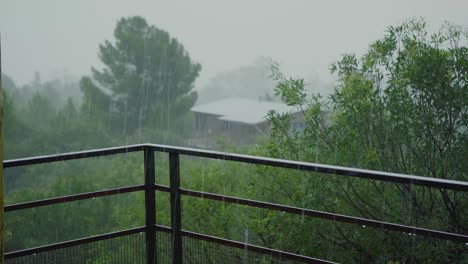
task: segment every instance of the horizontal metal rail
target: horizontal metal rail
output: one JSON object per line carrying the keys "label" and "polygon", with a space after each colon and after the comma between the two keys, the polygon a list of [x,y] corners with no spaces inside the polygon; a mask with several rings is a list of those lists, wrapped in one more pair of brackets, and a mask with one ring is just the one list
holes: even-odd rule
{"label": "horizontal metal rail", "polygon": [[120,231],[103,234],[84,238],[57,243],[21,250],[5,253],[5,259],[9,259],[31,255],[49,251],[71,247],[84,244],[110,239],[123,236],[144,232],[146,229],[145,225],[141,227],[139,227]]}
{"label": "horizontal metal rail", "polygon": [[182,230],[180,235],[196,239],[223,245],[225,246],[237,248],[272,256],[278,258],[301,262],[306,263],[320,263],[325,264],[336,263],[328,261],[287,252],[254,245],[231,240],[224,239],[216,237],[198,233]]}
{"label": "horizontal metal rail", "polygon": [[[207,235],[189,231],[185,230],[181,231],[182,236],[188,237],[218,244],[229,247],[239,248],[258,253],[265,254],[278,258],[280,258],[308,263],[336,263],[328,261],[309,257],[295,254],[289,252],[277,250],[245,243],[240,242]],[[167,233],[171,233],[171,228],[166,226],[156,225],[156,230]]]}
{"label": "horizontal metal rail", "polygon": [[[5,259],[10,259],[56,250],[100,241],[139,233],[143,233],[147,228],[143,226],[130,229],[114,232],[72,240],[27,249],[10,252],[5,254]],[[297,261],[308,263],[335,263],[327,261],[282,251],[234,241],[183,230],[182,231],[182,235],[188,237],[231,247],[243,249],[254,252],[270,255],[274,257]],[[171,234],[171,228],[166,226],[159,225],[155,225],[155,230]]]}
{"label": "horizontal metal rail", "polygon": [[180,193],[184,195],[236,204],[265,209],[278,211],[301,215],[342,222],[345,223],[370,227],[383,230],[402,232],[414,235],[419,235],[427,237],[454,241],[455,242],[468,243],[468,236],[460,234],[452,233],[416,227],[397,224],[375,220],[344,215],[315,210],[308,209],[289,206],[234,197],[190,190],[181,188]]}
{"label": "horizontal metal rail", "polygon": [[156,231],[162,231],[160,232],[170,233],[168,234],[172,233],[172,232],[171,228],[167,226],[159,225],[156,224],[155,227]]}
{"label": "horizontal metal rail", "polygon": [[[21,159],[3,161],[4,168],[8,168],[78,159],[142,151],[155,151],[173,154],[238,162],[304,171],[354,177],[389,182],[455,190],[464,192],[468,192],[468,182],[449,180],[408,175],[319,164],[237,154],[153,144],[141,144],[128,146],[101,149]],[[177,192],[183,195],[220,201],[314,217],[386,230],[394,231],[434,238],[438,238],[458,242],[468,243],[468,236],[464,235],[397,224],[338,214],[270,203],[185,189],[177,188]],[[171,188],[167,186],[156,184],[146,184],[65,196],[10,205],[4,208],[6,212],[92,198],[144,190],[170,192]],[[308,263],[332,263],[326,261],[243,243],[182,230],[181,235],[238,248],[247,249],[251,251]],[[77,245],[150,230],[149,227],[154,228],[153,225],[121,231],[29,249],[6,253],[6,259]],[[171,228],[155,225],[156,231],[172,232]]]}
{"label": "horizontal metal rail", "polygon": [[44,206],[63,203],[68,202],[81,200],[90,199],[97,197],[101,197],[120,194],[133,192],[145,190],[145,185],[137,185],[135,186],[131,186],[118,188],[99,191],[94,192],[90,192],[72,195],[58,197],[40,200],[29,202],[19,203],[5,206],[4,209],[5,212],[9,212],[19,210]]}
{"label": "horizontal metal rail", "polygon": [[155,190],[164,192],[168,192],[169,194],[170,190],[170,187],[164,185],[156,184],[155,185]]}
{"label": "horizontal metal rail", "polygon": [[344,167],[305,162],[278,159],[213,151],[153,144],[139,144],[135,145],[76,152],[30,158],[10,160],[4,161],[4,168],[8,168],[29,165],[46,163],[76,159],[110,155],[140,151],[149,148],[155,151],[200,157],[230,161],[234,161],[258,165],[265,165],[275,167],[287,168],[297,170],[339,175],[369,179],[390,182],[448,189],[466,192],[468,192],[468,182],[459,181],[425,177],[385,172]]}
{"label": "horizontal metal rail", "polygon": [[147,146],[147,144],[140,144],[138,145],[133,145],[117,147],[99,149],[58,154],[41,156],[9,160],[4,161],[3,164],[4,168],[18,167],[23,166],[40,164],[57,162],[62,161],[73,160],[87,158],[113,155],[118,154],[135,152],[144,150]]}
{"label": "horizontal metal rail", "polygon": [[385,172],[352,168],[346,167],[319,164],[315,163],[304,162],[270,158],[239,154],[228,153],[222,152],[179,147],[175,147],[153,144],[148,144],[153,150],[161,152],[170,152],[185,155],[230,161],[235,161],[245,163],[275,167],[287,168],[297,170],[339,175],[363,178],[396,183],[417,185],[431,187],[449,189],[468,192],[468,182],[441,179]]}

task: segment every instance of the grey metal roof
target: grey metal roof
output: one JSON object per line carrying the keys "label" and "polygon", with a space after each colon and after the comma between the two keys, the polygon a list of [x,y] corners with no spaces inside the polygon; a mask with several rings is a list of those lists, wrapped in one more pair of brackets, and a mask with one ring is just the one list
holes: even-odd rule
{"label": "grey metal roof", "polygon": [[219,116],[219,119],[233,122],[237,122],[249,124],[257,124],[266,121],[265,117],[266,117],[269,111],[273,110],[282,113],[295,113],[299,111],[296,108],[282,103],[274,102],[258,101],[250,99],[238,98],[229,98],[210,103],[196,106],[191,109],[192,112],[210,114]]}

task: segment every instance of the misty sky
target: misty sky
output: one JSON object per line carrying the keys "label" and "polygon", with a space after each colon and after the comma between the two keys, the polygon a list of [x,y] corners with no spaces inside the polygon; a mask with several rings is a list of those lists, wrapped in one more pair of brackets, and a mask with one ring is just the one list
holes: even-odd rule
{"label": "misty sky", "polygon": [[230,0],[163,1],[77,0],[73,1],[61,0],[0,0],[0,29],[2,40],[3,71],[11,76],[20,85],[31,81],[36,70],[40,72],[44,80],[67,74],[78,77],[90,73],[90,66],[100,66],[97,58],[98,44],[107,39],[111,40],[116,21],[122,16],[141,15],[150,23],[165,30],[182,42],[194,61],[202,64],[202,73],[196,84],[200,87],[218,72],[228,71],[251,63],[259,56],[266,56],[280,62],[287,74],[306,77],[316,76],[323,81],[332,80],[327,69],[331,62],[338,59],[341,54],[349,52],[363,53],[372,41],[382,37],[387,26],[396,25],[411,17],[425,17],[433,28],[438,28],[445,19],[466,28],[468,24],[468,1],[456,0],[434,1],[430,0],[418,1],[407,0],[385,1],[369,0],[337,1],[289,0]]}

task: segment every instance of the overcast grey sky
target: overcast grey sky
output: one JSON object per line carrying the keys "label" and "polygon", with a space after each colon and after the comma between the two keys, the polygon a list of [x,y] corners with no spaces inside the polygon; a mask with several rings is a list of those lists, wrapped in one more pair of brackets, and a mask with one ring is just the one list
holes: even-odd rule
{"label": "overcast grey sky", "polygon": [[97,57],[98,44],[111,38],[117,19],[123,16],[140,15],[146,18],[149,23],[165,30],[182,42],[194,61],[201,63],[203,68],[197,84],[201,86],[217,73],[234,69],[252,63],[257,56],[268,56],[280,62],[287,73],[296,76],[308,76],[317,74],[321,80],[330,80],[327,68],[331,62],[339,58],[340,54],[351,52],[362,54],[371,42],[381,37],[387,26],[398,24],[411,17],[425,17],[432,27],[437,28],[446,20],[466,27],[468,23],[468,1],[456,0],[435,1],[431,0],[396,0],[390,1],[368,0],[319,1],[307,0],[203,0],[169,1],[155,0],[151,1],[95,0],[28,0],[0,0],[0,31],[2,35],[3,70],[21,85],[31,80],[36,70],[46,79],[59,76],[65,72],[77,76],[89,74],[91,66],[99,65]]}

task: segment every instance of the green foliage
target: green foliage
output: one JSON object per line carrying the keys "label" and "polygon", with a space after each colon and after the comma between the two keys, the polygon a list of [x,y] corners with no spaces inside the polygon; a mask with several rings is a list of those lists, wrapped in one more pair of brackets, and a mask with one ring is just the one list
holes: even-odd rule
{"label": "green foliage", "polygon": [[[269,142],[257,150],[258,154],[276,157],[356,167],[466,181],[468,168],[466,163],[468,94],[466,78],[468,69],[467,48],[468,33],[459,27],[447,24],[437,33],[428,37],[424,21],[410,21],[398,27],[390,27],[384,38],[373,43],[361,59],[352,54],[344,55],[342,59],[331,65],[330,70],[339,78],[336,89],[327,102],[316,96],[306,100],[303,79],[285,79],[275,65],[273,74],[279,77],[276,92],[286,104],[302,108],[306,127],[303,133],[291,133],[287,116],[275,113],[267,115],[272,127]],[[255,183],[258,188],[269,185],[274,187],[267,194],[267,199],[288,199],[294,204],[302,204],[308,207],[411,225],[421,226],[461,233],[467,228],[468,218],[462,213],[468,209],[468,198],[463,194],[411,186],[397,186],[373,181],[341,180],[315,180],[305,176],[304,181],[290,184],[286,192],[281,190],[291,178],[278,172],[259,170],[260,175],[265,175]],[[427,243],[423,240],[417,243],[438,251],[424,249],[413,243],[409,252],[406,237],[374,235],[370,236],[349,228],[322,226],[323,231],[316,231],[312,234],[334,243],[338,241],[338,253],[333,258],[344,261],[341,254],[352,256],[356,262],[400,262],[415,261],[454,262],[461,261],[462,245],[445,245],[436,240]],[[307,250],[313,247],[304,246],[305,252],[313,254],[318,253]],[[389,246],[379,248],[384,239]],[[304,191],[295,190],[293,186],[302,186]],[[323,193],[318,200],[312,193]],[[452,256],[439,253],[453,252]],[[307,230],[301,226],[297,230]],[[351,254],[349,250],[360,254]]]}

